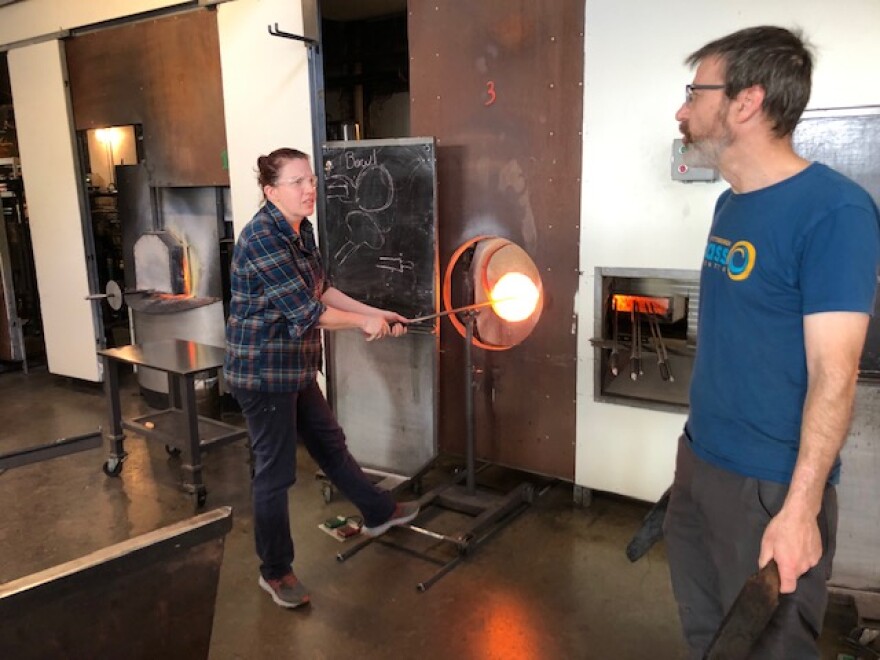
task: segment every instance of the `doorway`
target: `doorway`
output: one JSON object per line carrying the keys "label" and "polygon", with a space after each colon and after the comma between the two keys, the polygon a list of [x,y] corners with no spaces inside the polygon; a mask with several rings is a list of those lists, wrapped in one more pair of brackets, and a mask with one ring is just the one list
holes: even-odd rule
{"label": "doorway", "polygon": [[321,24],[327,140],[347,140],[410,137],[409,54],[407,31],[406,0],[367,0],[355,3],[348,0],[324,0],[321,4],[322,19]]}
{"label": "doorway", "polygon": [[[125,288],[125,266],[122,225],[119,217],[117,168],[143,162],[143,131],[141,125],[122,125],[77,131],[78,150],[81,169],[85,174],[87,208],[89,221],[86,230],[91,232],[91,242],[87,233],[86,242],[93,246],[91,262],[94,271],[93,276],[97,283],[99,292],[108,292],[108,285],[112,282],[121,289]],[[131,339],[127,306],[120,299],[119,304],[109,304],[109,299],[100,305],[101,324],[105,348],[128,345]]]}

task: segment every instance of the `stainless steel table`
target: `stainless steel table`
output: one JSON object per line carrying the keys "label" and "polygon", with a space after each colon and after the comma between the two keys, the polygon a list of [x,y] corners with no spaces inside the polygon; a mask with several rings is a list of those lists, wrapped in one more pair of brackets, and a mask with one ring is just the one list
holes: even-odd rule
{"label": "stainless steel table", "polygon": [[[123,428],[134,431],[147,439],[162,442],[170,454],[182,454],[184,475],[182,489],[196,496],[198,506],[204,506],[207,494],[202,478],[201,454],[203,449],[236,440],[247,435],[246,430],[199,415],[197,410],[195,392],[195,377],[199,372],[215,371],[223,366],[224,349],[191,341],[166,340],[97,351],[104,363],[104,385],[109,408],[109,428],[105,435],[111,448],[102,470],[109,476],[116,477],[120,475],[125,457]],[[121,364],[132,364],[150,368],[167,373],[170,407],[166,410],[127,420],[122,419],[119,388],[119,368]]]}

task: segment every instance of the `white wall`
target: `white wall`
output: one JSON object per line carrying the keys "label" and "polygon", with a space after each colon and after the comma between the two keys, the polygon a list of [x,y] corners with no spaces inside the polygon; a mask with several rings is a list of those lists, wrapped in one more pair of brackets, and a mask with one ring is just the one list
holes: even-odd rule
{"label": "white wall", "polygon": [[708,0],[700,4],[685,0],[595,0],[586,2],[584,132],[581,237],[581,278],[579,289],[576,484],[655,501],[673,479],[675,445],[686,416],[593,401],[594,356],[588,340],[594,333],[594,271],[597,266],[613,267],[699,269],[714,201],[726,184],[675,183],[670,180],[669,161],[672,139],[679,136],[674,116],[684,97],[684,85],[692,80],[692,73],[682,62],[689,53],[713,39],[750,25],[771,24],[802,28],[818,52],[810,108],[880,104],[880,38],[880,3],[876,0],[774,0]]}
{"label": "white wall", "polygon": [[83,238],[80,188],[78,183],[73,131],[65,78],[65,58],[59,41],[49,41],[10,51],[8,59],[23,177],[25,182],[29,218],[48,364],[51,372],[94,381],[100,380],[99,363],[95,354],[97,331],[90,303],[84,299],[90,293]]}
{"label": "white wall", "polygon": [[303,42],[268,35],[267,26],[278,22],[280,30],[295,34],[304,33],[300,3],[287,0],[237,0],[218,6],[218,21],[233,219],[236,235],[253,216],[263,198],[257,183],[256,161],[258,157],[280,147],[292,147],[310,153],[312,148],[307,48]]}

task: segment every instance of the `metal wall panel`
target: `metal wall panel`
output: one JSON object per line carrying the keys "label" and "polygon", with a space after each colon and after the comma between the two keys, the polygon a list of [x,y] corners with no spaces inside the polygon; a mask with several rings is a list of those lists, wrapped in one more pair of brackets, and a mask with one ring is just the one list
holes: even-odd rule
{"label": "metal wall panel", "polygon": [[67,58],[75,127],[79,130],[118,125],[139,124],[143,126],[143,144],[151,186],[205,186],[230,185],[225,162],[226,139],[216,13],[202,10],[107,29],[69,39],[67,43]]}
{"label": "metal wall panel", "polygon": [[857,387],[853,417],[846,443],[841,453],[842,466],[840,483],[838,487],[839,516],[836,551],[830,585],[858,589],[880,590],[880,567],[875,554],[880,544],[880,530],[877,503],[880,499],[880,389],[876,383],[860,383]]}
{"label": "metal wall panel", "polygon": [[[475,350],[477,447],[479,458],[533,472],[574,479],[576,328],[574,301],[577,288],[583,105],[584,1],[531,2],[448,0],[443,3],[409,0],[411,124],[413,135],[434,135],[437,141],[441,269],[445,267],[454,249],[470,237],[491,233],[515,241],[532,256],[542,275],[546,298],[543,315],[533,334],[523,344],[503,353]],[[441,333],[440,447],[446,451],[463,451],[463,339],[444,321]]]}
{"label": "metal wall panel", "polygon": [[339,421],[346,434],[349,449],[361,465],[377,471],[410,477],[415,476],[436,456],[436,408],[437,340],[435,335],[409,333],[403,337],[366,343],[362,332],[349,330],[327,333],[334,354],[328,370],[328,377],[334,384],[334,406]]}

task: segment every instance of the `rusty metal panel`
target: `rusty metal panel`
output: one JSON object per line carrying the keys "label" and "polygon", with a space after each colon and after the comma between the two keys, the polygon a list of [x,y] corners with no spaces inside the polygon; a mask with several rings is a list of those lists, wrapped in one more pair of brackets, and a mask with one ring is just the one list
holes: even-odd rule
{"label": "rusty metal panel", "polygon": [[106,29],[69,39],[65,44],[75,127],[79,130],[117,125],[138,124],[143,125],[143,145],[151,186],[223,186],[230,185],[224,157],[226,140],[216,12],[201,10]]}
{"label": "rusty metal panel", "polygon": [[[477,456],[492,462],[571,480],[574,474],[576,354],[576,321],[574,303],[578,280],[583,98],[584,0],[556,0],[549,2],[448,0],[443,3],[409,0],[411,127],[413,135],[434,135],[437,143],[441,267],[445,267],[456,247],[473,236],[492,233],[515,241],[531,255],[541,272],[546,297],[543,315],[533,334],[521,345],[505,352],[475,351]],[[445,451],[462,452],[464,431],[463,340],[445,323],[441,335],[440,447]]]}
{"label": "rusty metal panel", "polygon": [[226,536],[233,526],[231,507],[222,507],[102,549],[80,558],[0,585],[0,645],[4,658],[23,660],[50,658],[134,658],[191,659],[208,657],[218,583]]}

